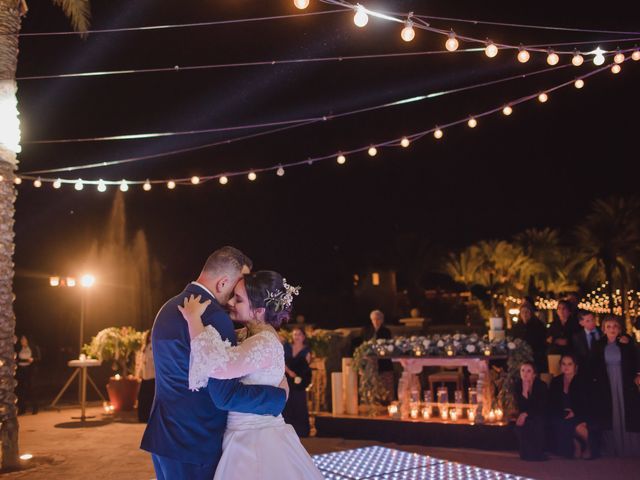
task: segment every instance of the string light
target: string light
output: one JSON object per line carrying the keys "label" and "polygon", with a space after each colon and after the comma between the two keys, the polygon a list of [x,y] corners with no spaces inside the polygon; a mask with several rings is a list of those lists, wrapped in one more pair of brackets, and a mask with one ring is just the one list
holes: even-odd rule
{"label": "string light", "polygon": [[625,58],[625,56],[618,48],[617,52],[614,57],[614,61],[616,64],[620,64],[624,62]]}
{"label": "string light", "polygon": [[415,31],[413,27],[413,22],[409,19],[407,19],[407,20],[404,27],[401,32],[401,38],[406,42],[411,42],[415,37]]}
{"label": "string light", "polygon": [[540,94],[539,94],[538,98],[539,102],[544,103],[548,101],[548,95],[544,92]]}
{"label": "string light", "polygon": [[123,179],[120,184],[120,185],[119,189],[123,192],[125,192],[129,190],[129,187],[127,181]]}
{"label": "string light", "polygon": [[590,52],[594,55],[593,62],[596,66],[600,66],[605,62],[604,51],[599,47],[594,50],[594,51]]}
{"label": "string light", "polygon": [[356,26],[361,28],[366,26],[368,22],[369,19],[365,9],[361,5],[357,5],[356,7],[356,11],[353,19]]}
{"label": "string light", "polygon": [[530,55],[528,51],[521,45],[518,52],[517,58],[520,63],[525,63],[529,61],[530,57]]}
{"label": "string light", "polygon": [[149,180],[147,179],[143,185],[143,190],[146,191],[150,191],[152,188],[152,186]]}
{"label": "string light", "polygon": [[487,41],[486,47],[485,48],[485,52],[486,56],[490,58],[494,58],[498,53],[498,47],[491,41]]}
{"label": "string light", "polygon": [[75,184],[74,186],[75,190],[79,191],[83,190],[84,186],[82,180],[80,179],[78,179]]}
{"label": "string light", "polygon": [[285,175],[285,171],[283,167],[279,167],[276,172],[277,176],[281,177]]}
{"label": "string light", "polygon": [[303,10],[307,8],[309,6],[310,0],[294,0],[294,3],[295,7],[301,10]]}
{"label": "string light", "polygon": [[611,72],[614,74],[616,74],[620,73],[621,69],[621,66],[618,64],[614,64],[611,68]]}
{"label": "string light", "polygon": [[456,37],[455,33],[453,31],[449,32],[447,41],[445,43],[445,47],[448,51],[452,52],[457,50],[459,46],[459,42]]}
{"label": "string light", "polygon": [[14,182],[16,185],[20,185],[22,183],[22,179],[20,177],[16,177],[14,178]]}
{"label": "string light", "polygon": [[554,66],[558,64],[559,60],[559,56],[553,50],[549,49],[548,51],[547,62],[549,65]]}
{"label": "string light", "polygon": [[248,175],[248,179],[251,181],[255,181],[257,178],[257,174],[254,172],[250,172]]}
{"label": "string light", "polygon": [[368,150],[368,155],[372,157],[376,156],[377,154],[377,148],[375,146],[371,146]]}
{"label": "string light", "polygon": [[343,154],[339,154],[341,155],[338,155],[337,160],[336,160],[339,165],[344,165],[346,162],[346,158]]}
{"label": "string light", "polygon": [[54,189],[58,189],[60,188],[62,184],[61,179],[57,178],[53,183],[53,187]]}
{"label": "string light", "polygon": [[503,108],[502,112],[505,116],[509,116],[512,114],[513,110],[511,106],[509,105],[507,105]]}
{"label": "string light", "polygon": [[404,148],[406,148],[410,145],[410,141],[407,137],[403,137],[401,140],[400,145]]}
{"label": "string light", "polygon": [[42,186],[42,182],[40,178],[37,178],[33,183],[34,187],[36,188],[40,188]]}
{"label": "string light", "polygon": [[176,185],[175,181],[171,180],[167,183],[167,188],[171,190],[175,189]]}
{"label": "string light", "polygon": [[577,51],[574,52],[572,59],[572,64],[577,67],[581,66],[582,65],[584,61],[584,57]]}
{"label": "string light", "polygon": [[192,176],[190,182],[194,185],[196,185],[200,183],[200,178],[197,176]]}
{"label": "string light", "polygon": [[583,88],[585,83],[583,79],[577,79],[574,83],[575,88],[580,89],[582,89]]}
{"label": "string light", "polygon": [[227,177],[225,176],[221,176],[219,179],[219,183],[222,185],[226,185],[228,182],[229,181]]}
{"label": "string light", "polygon": [[100,192],[105,192],[107,188],[105,182],[101,179],[100,179],[97,186],[97,190]]}
{"label": "string light", "polygon": [[441,139],[443,136],[443,132],[440,128],[436,128],[436,129],[433,133],[434,137],[437,139]]}
{"label": "string light", "polygon": [[475,118],[471,117],[468,121],[467,124],[470,128],[474,128],[476,127],[478,122],[477,121]]}
{"label": "string light", "polygon": [[640,50],[634,50],[631,55],[632,60],[637,61],[639,61],[640,59]]}

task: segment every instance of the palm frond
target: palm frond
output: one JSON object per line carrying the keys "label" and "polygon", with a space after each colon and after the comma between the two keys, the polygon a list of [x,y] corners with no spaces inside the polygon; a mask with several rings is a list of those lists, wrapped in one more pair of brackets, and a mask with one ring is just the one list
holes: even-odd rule
{"label": "palm frond", "polygon": [[53,0],[53,4],[61,8],[66,16],[70,19],[73,29],[78,32],[85,33],[89,28],[91,16],[90,5],[90,0]]}

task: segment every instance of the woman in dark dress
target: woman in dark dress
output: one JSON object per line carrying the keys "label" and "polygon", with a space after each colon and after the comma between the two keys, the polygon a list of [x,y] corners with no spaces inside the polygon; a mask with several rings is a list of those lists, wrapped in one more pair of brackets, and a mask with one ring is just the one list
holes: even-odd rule
{"label": "woman in dark dress", "polygon": [[511,330],[511,335],[515,338],[519,338],[523,340],[532,348],[536,368],[539,373],[547,372],[547,361],[546,326],[535,315],[532,306],[528,303],[524,303],[520,306],[519,317],[519,321],[515,323]]}
{"label": "woman in dark dress", "polygon": [[284,343],[285,361],[285,370],[290,390],[289,396],[283,414],[285,422],[292,425],[299,437],[308,437],[310,430],[308,406],[307,401],[306,388],[310,385],[312,373],[309,364],[311,360],[311,350],[306,344],[306,336],[304,332],[301,328],[294,328],[292,332],[292,344]]}
{"label": "woman in dark dress", "polygon": [[603,448],[606,454],[614,456],[640,456],[640,366],[636,344],[626,336],[622,335],[622,322],[618,317],[611,315],[604,318],[602,325],[604,336],[594,345],[593,365],[599,399],[598,412],[599,425],[603,432]]}
{"label": "woman in dark dress", "polygon": [[17,383],[16,390],[18,413],[20,415],[26,413],[27,408],[30,404],[33,414],[37,414],[38,410],[38,404],[33,394],[33,382],[34,370],[38,361],[40,356],[38,347],[31,344],[26,336],[22,335],[16,348],[16,359],[17,367],[15,375]]}
{"label": "woman in dark dress", "polygon": [[591,451],[588,424],[587,403],[589,399],[583,377],[578,374],[578,365],[573,354],[564,354],[561,359],[560,367],[562,373],[554,378],[551,383],[549,395],[549,407],[555,450],[557,454],[568,457],[591,459]]}
{"label": "woman in dark dress", "polygon": [[515,383],[513,392],[518,410],[515,429],[519,444],[520,459],[534,461],[545,460],[545,422],[548,392],[546,384],[537,377],[535,367],[532,362],[524,362],[520,368],[520,377]]}

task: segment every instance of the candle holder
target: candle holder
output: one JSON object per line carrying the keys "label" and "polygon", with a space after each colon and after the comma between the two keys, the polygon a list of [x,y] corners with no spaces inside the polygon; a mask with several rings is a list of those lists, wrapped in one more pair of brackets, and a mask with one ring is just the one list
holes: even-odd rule
{"label": "candle holder", "polygon": [[399,404],[396,400],[387,407],[389,416],[393,418],[399,418],[400,414],[399,408]]}
{"label": "candle holder", "polygon": [[450,409],[449,414],[450,420],[455,422],[458,418],[458,415],[457,408],[455,409]]}
{"label": "candle holder", "polygon": [[470,387],[468,390],[468,398],[469,404],[476,405],[478,400],[477,391],[478,390],[474,387]]}
{"label": "candle holder", "polygon": [[442,420],[447,420],[448,416],[448,409],[446,405],[439,405],[440,416]]}
{"label": "candle holder", "polygon": [[420,412],[419,403],[417,402],[412,402],[410,405],[410,417],[413,419],[417,419]]}
{"label": "candle holder", "polygon": [[495,410],[495,417],[498,422],[501,422],[503,418],[504,414],[503,410],[499,408],[498,408],[496,409]]}
{"label": "candle holder", "polygon": [[461,390],[456,390],[454,393],[454,401],[456,405],[455,411],[458,418],[462,418],[462,406],[460,406],[464,403],[463,400],[463,391]]}
{"label": "candle holder", "polygon": [[449,404],[448,391],[447,387],[438,387],[437,392],[437,403],[442,404]]}
{"label": "candle holder", "polygon": [[488,421],[491,422],[495,422],[496,418],[496,415],[493,409],[489,411],[488,417]]}
{"label": "candle holder", "polygon": [[421,411],[423,419],[427,420],[431,418],[433,412],[432,411],[432,407],[429,405],[425,405],[427,406],[423,406]]}
{"label": "candle holder", "polygon": [[470,422],[473,423],[475,422],[475,409],[473,408],[469,408],[467,412],[467,417]]}
{"label": "candle holder", "polygon": [[424,402],[427,404],[429,404],[433,402],[432,390],[424,390],[423,393]]}

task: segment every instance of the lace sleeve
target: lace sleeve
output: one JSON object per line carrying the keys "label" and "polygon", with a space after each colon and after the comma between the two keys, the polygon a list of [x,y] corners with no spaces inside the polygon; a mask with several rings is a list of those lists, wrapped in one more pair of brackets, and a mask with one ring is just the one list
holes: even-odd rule
{"label": "lace sleeve", "polygon": [[194,391],[207,386],[208,380],[211,376],[211,372],[224,367],[230,360],[229,350],[232,346],[228,340],[223,341],[220,335],[216,329],[209,325],[205,327],[204,331],[191,340],[191,349],[189,367],[189,389]]}
{"label": "lace sleeve", "polygon": [[279,340],[274,334],[267,331],[262,331],[250,337],[239,346],[227,348],[228,362],[218,365],[210,374],[211,378],[224,379],[239,378],[260,370],[273,367],[284,361],[284,354],[282,345]]}

